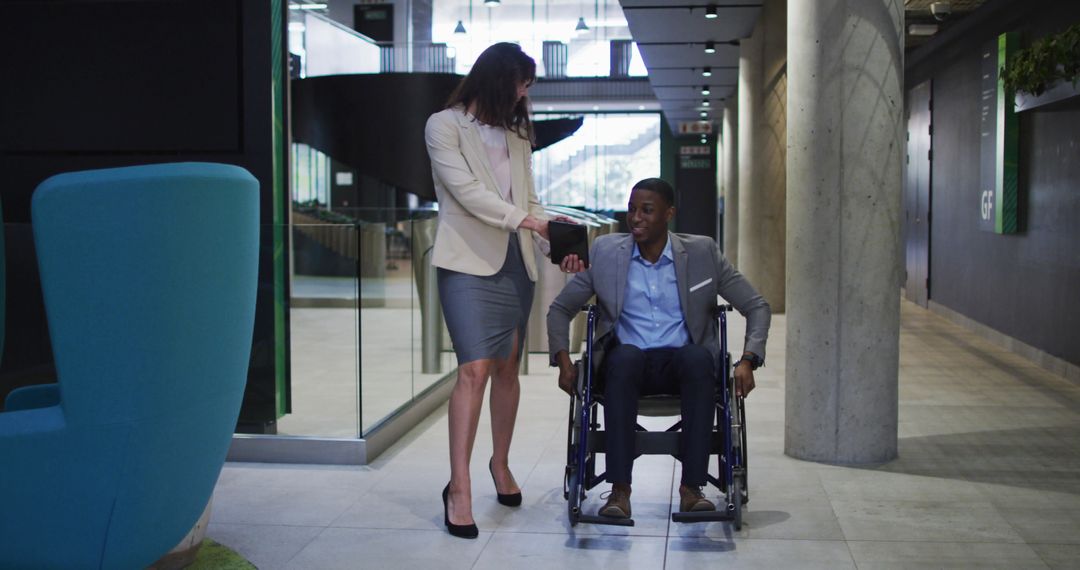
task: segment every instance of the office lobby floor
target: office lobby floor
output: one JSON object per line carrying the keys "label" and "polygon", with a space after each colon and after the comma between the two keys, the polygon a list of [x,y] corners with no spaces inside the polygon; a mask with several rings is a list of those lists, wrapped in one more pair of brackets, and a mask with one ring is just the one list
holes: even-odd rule
{"label": "office lobby floor", "polygon": [[[990,344],[935,315],[906,302],[902,308],[899,458],[881,466],[839,467],[795,460],[783,454],[785,317],[774,317],[767,366],[757,372],[758,387],[747,401],[751,498],[739,533],[726,523],[688,525],[669,522],[670,509],[677,508],[678,466],[672,458],[644,457],[636,461],[633,507],[637,527],[568,526],[561,492],[568,404],[542,354],[530,355],[530,375],[522,378],[522,401],[510,464],[523,489],[524,504],[516,510],[497,505],[486,464],[492,447],[485,408],[473,457],[474,514],[481,532],[477,540],[459,540],[445,533],[440,493],[448,478],[445,405],[369,466],[355,467],[227,463],[215,491],[209,537],[238,551],[261,569],[412,568],[769,568],[1080,568],[1080,387]],[[735,318],[729,327],[735,349],[741,345],[743,322]],[[596,510],[603,485],[589,494],[586,510]]]}

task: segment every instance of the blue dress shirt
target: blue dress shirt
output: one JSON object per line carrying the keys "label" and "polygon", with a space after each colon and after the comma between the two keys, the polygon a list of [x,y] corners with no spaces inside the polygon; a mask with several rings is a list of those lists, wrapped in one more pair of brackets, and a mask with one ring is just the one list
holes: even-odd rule
{"label": "blue dress shirt", "polygon": [[657,263],[652,263],[642,257],[635,242],[628,270],[624,304],[616,325],[616,333],[621,343],[633,345],[644,350],[656,348],[678,348],[689,344],[691,340],[680,305],[671,242],[669,238]]}

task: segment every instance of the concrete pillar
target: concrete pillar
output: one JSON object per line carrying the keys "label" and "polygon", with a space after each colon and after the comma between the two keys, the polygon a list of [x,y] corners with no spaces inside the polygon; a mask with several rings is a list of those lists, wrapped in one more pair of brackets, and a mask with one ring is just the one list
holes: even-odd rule
{"label": "concrete pillar", "polygon": [[739,110],[739,222],[738,253],[739,269],[768,301],[775,313],[783,313],[785,309],[786,161],[787,53],[787,4],[785,0],[772,0],[764,3],[753,36],[741,41],[740,54]]}
{"label": "concrete pillar", "polygon": [[723,242],[723,252],[728,261],[738,268],[738,231],[739,227],[738,206],[738,97],[729,97],[723,112],[721,154],[719,158],[724,199]]}
{"label": "concrete pillar", "polygon": [[899,296],[900,282],[901,181],[904,152],[902,120],[903,44],[903,3],[890,0],[818,0],[814,2],[792,2],[788,16],[789,100],[788,118],[787,311],[785,453],[796,458],[840,464],[861,464],[888,461],[897,455]]}
{"label": "concrete pillar", "polygon": [[739,74],[736,108],[738,115],[737,128],[738,145],[736,150],[738,158],[738,207],[736,211],[739,221],[738,228],[736,258],[739,262],[738,268],[745,274],[746,270],[743,263],[751,253],[748,249],[748,242],[743,239],[752,222],[748,222],[748,216],[753,215],[745,198],[759,186],[760,175],[756,166],[758,162],[754,154],[754,148],[757,137],[755,125],[760,106],[761,77],[760,68],[761,57],[760,20],[751,37],[742,39],[740,43]]}

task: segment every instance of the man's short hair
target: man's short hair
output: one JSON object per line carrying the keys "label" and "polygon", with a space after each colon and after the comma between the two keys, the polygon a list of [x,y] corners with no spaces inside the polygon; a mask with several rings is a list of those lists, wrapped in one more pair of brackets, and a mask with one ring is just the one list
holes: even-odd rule
{"label": "man's short hair", "polygon": [[658,178],[647,178],[638,182],[633,186],[632,190],[641,189],[652,191],[662,195],[669,206],[674,206],[675,197],[673,188],[669,183],[662,179]]}

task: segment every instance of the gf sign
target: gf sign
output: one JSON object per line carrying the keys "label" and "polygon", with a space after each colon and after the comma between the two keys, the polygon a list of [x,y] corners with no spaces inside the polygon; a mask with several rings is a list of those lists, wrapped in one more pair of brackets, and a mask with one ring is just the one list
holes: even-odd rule
{"label": "gf sign", "polygon": [[981,193],[981,216],[983,221],[989,222],[993,213],[994,199],[994,190],[986,190]]}

